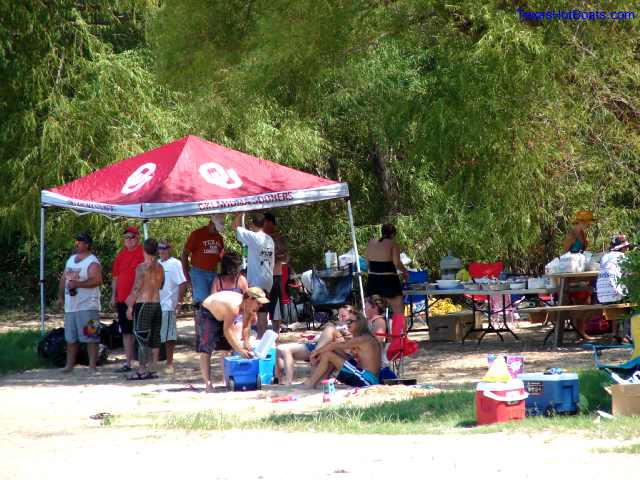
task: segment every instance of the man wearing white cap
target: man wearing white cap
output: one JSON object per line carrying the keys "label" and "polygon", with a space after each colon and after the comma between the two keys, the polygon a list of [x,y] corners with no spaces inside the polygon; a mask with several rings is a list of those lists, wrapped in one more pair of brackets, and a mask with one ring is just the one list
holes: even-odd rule
{"label": "man wearing white cap", "polygon": [[610,251],[603,255],[600,262],[600,268],[596,286],[597,290],[598,303],[618,303],[626,294],[626,287],[620,281],[622,274],[619,264],[623,258],[630,245],[625,235],[616,235],[612,237],[610,244]]}
{"label": "man wearing white cap", "polygon": [[[600,267],[596,285],[598,302],[604,304],[608,304],[619,303],[627,293],[626,288],[621,282],[622,272],[621,273],[620,263],[624,256],[631,246],[625,235],[614,235],[611,239],[609,252],[603,255],[600,262]],[[612,330],[615,337],[617,334],[617,320],[611,318]]]}

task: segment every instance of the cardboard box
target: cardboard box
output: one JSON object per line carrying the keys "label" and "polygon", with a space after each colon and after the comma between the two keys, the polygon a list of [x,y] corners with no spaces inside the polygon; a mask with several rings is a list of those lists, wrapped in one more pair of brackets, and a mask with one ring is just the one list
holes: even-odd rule
{"label": "cardboard box", "polygon": [[[474,320],[473,312],[469,311],[462,311],[446,315],[436,316],[432,316],[428,317],[429,335],[430,341],[461,341],[465,333],[471,328],[480,328],[482,325],[482,317],[477,313]],[[466,339],[477,339],[481,332],[472,332]]]}
{"label": "cardboard box", "polygon": [[605,387],[606,391],[612,395],[612,412],[614,416],[640,416],[640,384],[618,384]]}

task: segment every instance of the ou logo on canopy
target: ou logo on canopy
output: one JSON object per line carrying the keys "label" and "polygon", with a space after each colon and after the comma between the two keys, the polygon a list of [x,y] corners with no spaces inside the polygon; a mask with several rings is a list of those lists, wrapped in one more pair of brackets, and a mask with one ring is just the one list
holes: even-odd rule
{"label": "ou logo on canopy", "polygon": [[234,169],[225,170],[221,165],[213,162],[203,163],[199,168],[199,172],[205,181],[211,184],[227,189],[235,189],[240,187],[243,183]]}
{"label": "ou logo on canopy", "polygon": [[121,190],[122,194],[129,194],[138,190],[152,179],[157,167],[155,163],[145,163],[139,167],[129,176]]}

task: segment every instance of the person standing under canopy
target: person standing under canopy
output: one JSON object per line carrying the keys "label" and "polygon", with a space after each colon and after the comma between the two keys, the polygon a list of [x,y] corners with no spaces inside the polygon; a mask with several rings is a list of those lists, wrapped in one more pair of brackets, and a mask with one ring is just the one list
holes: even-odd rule
{"label": "person standing under canopy", "polygon": [[[275,259],[275,245],[273,239],[264,230],[265,216],[261,213],[252,213],[251,218],[250,230],[241,226],[242,214],[236,214],[232,226],[238,241],[247,247],[248,251],[247,260],[247,279],[250,287],[259,287],[269,296],[273,283],[273,275]],[[268,318],[269,306],[262,304],[258,312],[257,325],[257,339],[261,339],[268,326]]]}
{"label": "person standing under canopy", "polygon": [[208,224],[191,232],[184,247],[181,257],[185,277],[191,286],[193,302],[198,308],[202,301],[209,296],[212,286],[217,274],[217,267],[223,254],[224,244],[223,238],[219,232],[224,226],[223,220],[212,214]]}

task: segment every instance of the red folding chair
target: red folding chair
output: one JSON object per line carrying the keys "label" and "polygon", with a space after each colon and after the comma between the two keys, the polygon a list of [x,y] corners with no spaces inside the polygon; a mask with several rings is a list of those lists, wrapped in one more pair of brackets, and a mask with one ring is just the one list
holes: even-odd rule
{"label": "red folding chair", "polygon": [[[470,277],[474,279],[486,277],[489,278],[498,279],[504,267],[503,262],[487,263],[475,262],[470,264],[468,269]],[[489,295],[464,295],[468,298],[472,298],[475,302],[489,302]]]}

